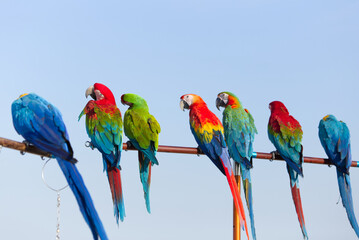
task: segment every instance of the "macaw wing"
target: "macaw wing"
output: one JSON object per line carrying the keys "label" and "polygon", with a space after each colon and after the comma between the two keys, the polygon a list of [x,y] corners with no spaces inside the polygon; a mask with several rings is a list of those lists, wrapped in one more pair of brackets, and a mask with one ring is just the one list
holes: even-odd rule
{"label": "macaw wing", "polygon": [[224,111],[223,116],[223,120],[225,132],[225,137],[227,141],[229,151],[231,156],[235,161],[239,162],[241,161],[249,168],[252,166],[250,161],[253,151],[253,146],[254,136],[257,131],[254,124],[254,120],[248,112],[242,109],[235,109],[229,108]]}
{"label": "macaw wing", "polygon": [[109,105],[102,106],[97,104],[91,100],[85,108],[92,102],[91,105],[93,111],[86,110],[85,112],[87,115],[86,121],[86,125],[87,131],[93,145],[102,153],[107,155],[112,154],[116,155],[118,157],[110,158],[105,158],[111,162],[111,165],[119,165],[120,158],[118,152],[122,151],[122,121],[121,114],[118,108],[114,105],[109,106]]}
{"label": "macaw wing", "polygon": [[249,124],[253,129],[253,132],[257,134],[258,133],[254,123],[254,119],[252,115],[250,114],[249,110],[245,109],[244,109],[247,114],[248,118]]}
{"label": "macaw wing", "polygon": [[28,94],[27,96],[15,101],[12,106],[12,111],[14,122],[14,126],[17,132],[23,136],[27,140],[39,148],[52,154],[67,160],[71,160],[73,154],[71,146],[68,139],[68,135],[59,110],[42,98],[34,94]]}
{"label": "macaw wing", "polygon": [[326,120],[321,120],[319,126],[319,137],[322,145],[326,153],[331,161],[344,172],[347,172],[351,164],[350,143],[350,137],[349,130],[346,124],[342,122],[330,120],[324,121]]}
{"label": "macaw wing", "polygon": [[339,140],[339,127],[335,122],[331,121],[324,121],[323,118],[320,122],[319,127],[319,137],[322,145],[325,151],[328,156],[332,161],[336,161],[338,152],[337,151],[337,144]]}
{"label": "macaw wing", "polygon": [[160,125],[153,115],[150,115],[147,122],[148,122],[148,124],[152,133],[150,133],[151,135],[151,139],[154,143],[154,145],[157,152],[158,146],[158,136],[161,131],[161,129]]}
{"label": "macaw wing", "polygon": [[225,174],[225,170],[224,169],[221,161],[219,158],[222,154],[223,148],[226,148],[226,144],[224,140],[223,133],[221,130],[217,130],[213,129],[207,127],[206,130],[200,131],[202,130],[197,129],[197,132],[191,123],[191,130],[198,144],[201,149],[212,161],[223,174]]}
{"label": "macaw wing", "polygon": [[340,121],[340,124],[342,127],[341,135],[338,144],[338,150],[340,153],[340,157],[341,161],[345,163],[346,170],[347,168],[348,170],[350,166],[352,161],[351,156],[350,137],[349,129],[345,123]]}
{"label": "macaw wing", "polygon": [[127,110],[126,115],[126,134],[130,139],[135,139],[139,145],[139,147],[143,149],[148,149],[153,143],[156,151],[158,147],[158,135],[160,131],[160,127],[158,123],[154,117],[147,112],[143,111],[133,110]]}
{"label": "macaw wing", "polygon": [[270,139],[273,143],[280,154],[286,161],[290,167],[291,167],[300,174],[302,175],[302,168],[301,166],[303,161],[302,148],[301,142],[303,133],[300,126],[299,122],[295,120],[291,115],[288,121],[284,122],[282,119],[275,115],[272,123],[279,126],[279,131],[275,131],[271,124],[268,129],[268,134]]}

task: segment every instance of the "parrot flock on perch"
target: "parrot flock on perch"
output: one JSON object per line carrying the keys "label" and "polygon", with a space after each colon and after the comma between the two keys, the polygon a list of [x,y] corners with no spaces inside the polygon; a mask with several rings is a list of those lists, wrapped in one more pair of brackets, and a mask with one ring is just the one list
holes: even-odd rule
{"label": "parrot flock on perch", "polygon": [[[125,211],[120,162],[123,143],[123,131],[129,140],[127,144],[137,149],[139,154],[139,172],[144,194],[146,209],[151,214],[150,199],[151,171],[152,166],[159,164],[156,154],[159,146],[159,134],[161,130],[160,124],[150,112],[146,101],[138,95],[129,93],[121,95],[121,103],[128,106],[123,119],[120,111],[116,104],[114,95],[108,87],[98,82],[86,89],[85,97],[91,96],[93,100],[88,101],[77,120],[86,114],[86,130],[90,139],[89,146],[93,149],[97,149],[102,155],[103,165],[108,177],[113,203],[115,220],[118,225],[120,220],[124,222]],[[252,239],[257,240],[255,229],[251,174],[252,160],[255,153],[253,149],[254,139],[257,132],[253,117],[248,110],[243,107],[237,96],[230,92],[220,92],[216,99],[216,106],[220,111],[220,107],[224,107],[222,123],[214,113],[210,111],[207,105],[200,96],[193,94],[186,94],[180,97],[180,108],[189,110],[189,125],[198,147],[214,164],[227,179],[239,217],[240,225],[250,240],[244,208],[231,163],[230,158],[239,166],[251,225]],[[77,161],[74,157],[68,134],[60,112],[57,108],[36,94],[31,93],[22,95],[12,103],[12,114],[14,127],[18,134],[22,135],[26,144],[30,144],[51,154],[57,161],[76,199],[81,212],[92,233],[94,239],[108,239],[101,221],[98,215],[84,181],[75,165]],[[268,124],[268,136],[276,150],[273,154],[279,154],[286,162],[292,196],[304,240],[308,239],[299,187],[299,176],[303,176],[303,151],[302,140],[303,132],[300,124],[288,111],[284,104],[278,101],[272,101],[269,106],[271,112]],[[338,120],[332,115],[327,115],[319,122],[319,139],[331,163],[336,166],[339,189],[340,195],[350,223],[359,239],[359,226],[355,218],[349,173],[351,162],[350,136],[348,126],[343,122]]]}

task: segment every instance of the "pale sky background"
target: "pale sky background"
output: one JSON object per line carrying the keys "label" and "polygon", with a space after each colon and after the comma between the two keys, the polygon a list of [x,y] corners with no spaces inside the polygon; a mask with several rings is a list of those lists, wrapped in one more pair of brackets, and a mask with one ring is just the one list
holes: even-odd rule
{"label": "pale sky background", "polygon": [[[232,197],[226,180],[207,157],[158,153],[159,166],[154,166],[151,191],[151,216],[146,211],[138,170],[137,152],[123,152],[121,162],[126,214],[125,221],[117,227],[113,213],[112,200],[100,153],[83,146],[88,139],[84,119],[78,122],[77,117],[87,102],[84,91],[95,82],[105,83],[113,92],[123,115],[127,108],[120,103],[120,96],[125,93],[137,93],[147,100],[151,112],[161,124],[160,145],[197,146],[188,125],[188,113],[179,110],[179,96],[188,93],[198,93],[221,120],[223,115],[215,107],[215,96],[222,91],[233,91],[253,114],[258,131],[254,145],[257,152],[269,152],[275,149],[267,138],[267,124],[270,113],[267,105],[274,100],[283,101],[293,116],[301,123],[304,133],[303,142],[305,156],[325,157],[318,138],[318,124],[320,119],[329,113],[346,122],[351,132],[353,160],[359,160],[358,90],[359,82],[359,0],[329,1],[230,0],[72,1],[2,1],[0,3],[0,68],[1,98],[0,137],[23,141],[13,128],[11,116],[11,103],[22,93],[35,92],[57,106],[63,115],[81,172],[110,239],[232,239]],[[2,149],[0,156],[0,230],[2,239],[54,239],[56,227],[56,193],[46,188],[41,179],[42,159],[29,153],[24,156],[13,150]],[[301,240],[302,236],[292,200],[285,163],[255,159],[252,173],[255,222],[258,240]],[[357,239],[341,203],[337,204],[339,194],[335,169],[320,165],[304,164],[304,178],[300,179],[303,208],[309,238],[315,240]],[[71,191],[67,189],[62,192],[61,217],[61,239],[87,240],[92,238],[90,230],[83,219]],[[359,170],[352,168],[351,175],[355,212],[359,218]],[[53,169],[46,172],[50,182],[60,185],[64,182],[59,169],[53,161]]]}

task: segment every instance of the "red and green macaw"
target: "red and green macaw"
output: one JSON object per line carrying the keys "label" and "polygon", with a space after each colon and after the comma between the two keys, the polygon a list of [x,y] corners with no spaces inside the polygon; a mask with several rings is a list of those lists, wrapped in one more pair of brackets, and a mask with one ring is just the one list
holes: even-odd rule
{"label": "red and green macaw", "polygon": [[208,109],[207,105],[200,96],[193,94],[185,94],[180,99],[180,106],[182,110],[189,109],[189,120],[192,133],[201,150],[206,154],[217,167],[227,178],[233,197],[235,205],[239,214],[241,226],[245,228],[246,234],[249,240],[249,238],[247,226],[244,209],[232,168],[228,151],[223,133],[224,131],[222,124],[215,114]]}
{"label": "red and green macaw", "polygon": [[56,107],[41,97],[34,93],[22,95],[12,103],[12,110],[13,124],[17,132],[24,137],[27,142],[44,151],[51,153],[52,157],[56,158],[59,165],[77,201],[80,210],[93,235],[94,240],[98,240],[99,236],[103,240],[108,239],[100,219],[95,208],[89,192],[80,173],[75,164],[77,161],[73,156],[73,150],[70,142],[68,133],[60,112]]}
{"label": "red and green macaw", "polygon": [[79,116],[79,120],[86,113],[86,127],[87,133],[91,140],[91,144],[93,148],[97,148],[102,154],[104,168],[104,172],[106,170],[111,191],[114,207],[114,215],[118,224],[119,217],[123,222],[125,215],[124,201],[123,197],[120,170],[120,162],[122,147],[122,137],[123,133],[122,126],[122,119],[120,111],[117,107],[114,96],[110,89],[104,85],[96,82],[94,85],[89,87],[85,92],[86,97],[91,96],[94,100],[89,101]]}
{"label": "red and green macaw", "polygon": [[227,92],[222,92],[217,95],[216,104],[216,108],[224,107],[223,115],[224,135],[228,148],[230,157],[240,165],[241,173],[247,205],[249,212],[251,222],[252,236],[254,240],[256,239],[254,220],[252,197],[252,190],[250,173],[250,169],[253,167],[252,164],[253,147],[254,137],[257,132],[252,115],[250,114],[248,110],[243,108],[241,103],[237,97],[233,93]]}
{"label": "red and green macaw", "polygon": [[287,163],[287,169],[290,179],[290,185],[293,199],[304,239],[308,239],[302,206],[299,188],[299,182],[298,175],[304,176],[302,167],[303,159],[303,147],[301,143],[303,132],[299,123],[295,118],[291,116],[283,103],[279,101],[273,101],[268,105],[271,112],[268,125],[268,135],[271,142],[272,142],[279,153]]}
{"label": "red and green macaw", "polygon": [[156,153],[158,148],[158,139],[161,129],[159,124],[155,118],[149,112],[148,106],[145,100],[141,97],[135,94],[125,94],[121,96],[121,101],[124,105],[128,105],[129,107],[124,116],[124,129],[125,135],[129,138],[130,142],[135,148],[141,152],[139,155],[139,164],[140,178],[143,186],[144,196],[148,213],[150,213],[150,198],[151,166],[154,164],[159,165],[158,161],[156,157]]}
{"label": "red and green macaw", "polygon": [[347,126],[344,122],[337,120],[335,116],[331,115],[327,115],[320,121],[319,126],[319,135],[320,141],[325,151],[328,156],[330,161],[336,166],[338,183],[343,205],[345,207],[349,221],[359,239],[359,229],[357,221],[355,216],[354,211],[349,173],[349,169],[352,161],[351,156],[350,135],[349,130]]}

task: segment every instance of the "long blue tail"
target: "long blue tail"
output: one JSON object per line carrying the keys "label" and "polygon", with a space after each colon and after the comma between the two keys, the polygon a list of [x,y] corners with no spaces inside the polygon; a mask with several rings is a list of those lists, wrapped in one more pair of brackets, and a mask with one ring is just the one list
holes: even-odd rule
{"label": "long blue tail", "polygon": [[85,220],[89,226],[92,232],[94,240],[98,240],[98,236],[102,240],[108,240],[108,239],[101,221],[98,215],[93,203],[90,195],[86,187],[81,175],[75,165],[65,160],[60,159],[62,158],[57,158],[58,163],[66,178],[67,182],[74,194],[79,206],[81,212]]}
{"label": "long blue tail", "polygon": [[151,213],[150,204],[150,194],[151,174],[151,162],[143,153],[139,151],[139,163],[140,177],[143,188],[145,201],[146,201],[146,206],[148,213]]}
{"label": "long blue tail", "polygon": [[250,218],[251,223],[251,227],[252,235],[253,240],[256,240],[255,226],[254,221],[253,207],[252,196],[252,190],[251,183],[250,170],[246,168],[247,167],[243,164],[240,164],[241,174],[243,185],[244,191]]}
{"label": "long blue tail", "polygon": [[337,169],[337,173],[338,183],[343,205],[345,207],[349,221],[359,239],[359,229],[357,221],[355,217],[354,211],[353,204],[351,189],[350,179],[349,175],[346,174]]}

